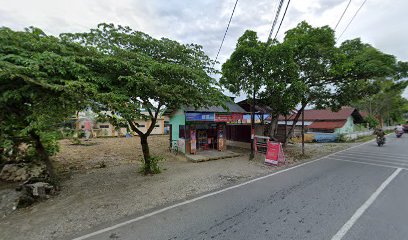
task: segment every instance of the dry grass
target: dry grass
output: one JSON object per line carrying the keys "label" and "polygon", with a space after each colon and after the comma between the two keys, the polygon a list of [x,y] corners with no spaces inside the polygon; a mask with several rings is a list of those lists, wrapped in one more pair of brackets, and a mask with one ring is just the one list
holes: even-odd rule
{"label": "dry grass", "polygon": [[[96,138],[89,141],[84,141],[79,145],[72,144],[71,140],[64,140],[60,141],[60,151],[53,159],[56,164],[58,170],[63,173],[86,170],[96,168],[117,166],[125,164],[139,164],[143,158],[139,137],[126,138],[122,137],[120,138]],[[175,159],[182,160],[181,156],[176,156],[168,151],[169,142],[169,136],[164,135],[153,135],[148,138],[151,156],[160,156],[168,161],[177,160]]]}

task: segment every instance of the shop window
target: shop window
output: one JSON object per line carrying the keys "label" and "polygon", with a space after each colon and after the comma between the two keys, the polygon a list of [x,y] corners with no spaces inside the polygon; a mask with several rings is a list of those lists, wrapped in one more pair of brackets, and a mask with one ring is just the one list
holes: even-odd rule
{"label": "shop window", "polygon": [[179,138],[185,139],[185,125],[179,125]]}
{"label": "shop window", "polygon": [[109,128],[109,125],[100,125],[99,128]]}

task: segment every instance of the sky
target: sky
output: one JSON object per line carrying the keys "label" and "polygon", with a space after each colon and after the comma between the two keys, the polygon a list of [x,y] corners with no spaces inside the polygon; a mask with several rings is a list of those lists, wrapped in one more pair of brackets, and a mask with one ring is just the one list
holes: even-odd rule
{"label": "sky", "polygon": [[[128,0],[4,0],[0,0],[0,26],[5,26],[17,30],[22,30],[26,27],[31,26],[39,27],[48,34],[56,35],[67,32],[84,32],[96,27],[98,23],[111,23],[129,26],[133,29],[142,31],[156,38],[166,37],[184,43],[194,43],[202,45],[206,53],[214,59],[218,50],[234,5],[235,0]],[[381,0],[367,0],[354,20],[342,36],[338,42],[359,37],[365,42],[369,43],[382,51],[396,56],[399,60],[408,61],[408,32],[405,25],[408,21],[408,0],[402,0],[387,1]],[[227,35],[219,57],[220,64],[215,67],[220,68],[233,51],[238,38],[248,29],[256,31],[260,39],[266,41],[275,15],[278,0],[239,0]],[[285,32],[304,20],[316,27],[328,25],[334,28],[349,0],[291,0],[287,13],[277,37],[281,41]],[[336,35],[338,38],[364,0],[352,0],[350,6],[336,30]],[[283,15],[287,0],[285,1],[280,17]],[[408,99],[408,88],[403,95]]]}

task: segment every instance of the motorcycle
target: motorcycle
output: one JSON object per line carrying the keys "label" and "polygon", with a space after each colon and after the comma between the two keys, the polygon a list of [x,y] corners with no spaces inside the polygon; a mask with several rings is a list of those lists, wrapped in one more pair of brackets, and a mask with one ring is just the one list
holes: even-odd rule
{"label": "motorcycle", "polygon": [[385,137],[378,137],[378,135],[376,139],[377,141],[377,145],[380,147],[384,145],[385,143]]}
{"label": "motorcycle", "polygon": [[402,131],[396,131],[395,134],[396,132],[396,137],[399,138],[402,136],[404,132]]}

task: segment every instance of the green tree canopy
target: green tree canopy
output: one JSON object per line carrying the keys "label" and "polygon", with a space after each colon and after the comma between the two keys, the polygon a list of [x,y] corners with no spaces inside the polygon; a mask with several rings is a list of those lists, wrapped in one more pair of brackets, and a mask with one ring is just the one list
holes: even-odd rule
{"label": "green tree canopy", "polygon": [[[199,107],[213,105],[222,105],[224,97],[217,88],[217,82],[209,75],[215,72],[212,68],[212,61],[204,53],[201,46],[193,44],[182,44],[166,38],[156,39],[144,33],[132,30],[128,27],[116,26],[112,24],[101,24],[96,28],[87,33],[75,34],[61,34],[62,39],[72,42],[78,42],[87,47],[94,47],[101,52],[102,56],[83,62],[95,75],[92,79],[92,83],[96,86],[95,103],[94,108],[107,111],[126,119],[132,130],[140,136],[144,156],[145,174],[151,173],[150,156],[147,139],[154,127],[159,114],[164,107],[175,109],[185,105]],[[152,123],[146,132],[141,131],[133,120],[141,118],[150,119]],[[144,110],[148,111],[148,115],[144,114]]]}
{"label": "green tree canopy", "polygon": [[12,150],[17,150],[20,143],[24,142],[35,148],[37,156],[45,162],[52,177],[54,172],[48,156],[55,152],[55,143],[50,135],[60,126],[59,124],[71,116],[77,110],[86,105],[86,99],[84,95],[90,88],[84,81],[89,72],[80,59],[94,52],[73,43],[66,43],[55,37],[46,35],[41,29],[31,27],[21,32],[2,27],[0,31],[0,127],[0,146],[3,150],[2,157]]}
{"label": "green tree canopy", "polygon": [[293,59],[293,51],[285,44],[270,41],[266,42],[261,42],[254,31],[247,30],[239,39],[235,49],[231,56],[222,66],[222,77],[220,81],[223,86],[233,93],[237,94],[242,91],[247,94],[250,99],[254,98],[271,109],[270,113],[275,124],[271,125],[270,132],[273,137],[276,129],[277,117],[281,114],[286,114],[299,103],[300,90],[303,86],[297,75],[297,66]]}
{"label": "green tree canopy", "polygon": [[349,40],[342,43],[340,47],[335,47],[335,40],[334,31],[327,26],[315,28],[305,22],[301,22],[297,27],[288,31],[283,42],[291,46],[298,69],[298,76],[305,85],[305,90],[300,109],[295,119],[293,127],[306,106],[310,104],[318,108],[330,108],[337,110],[346,105],[350,105],[354,101],[374,93],[375,89],[372,84],[373,79],[379,78],[392,77],[396,76],[398,65],[394,56],[383,53],[370,45],[362,43],[360,39]]}

